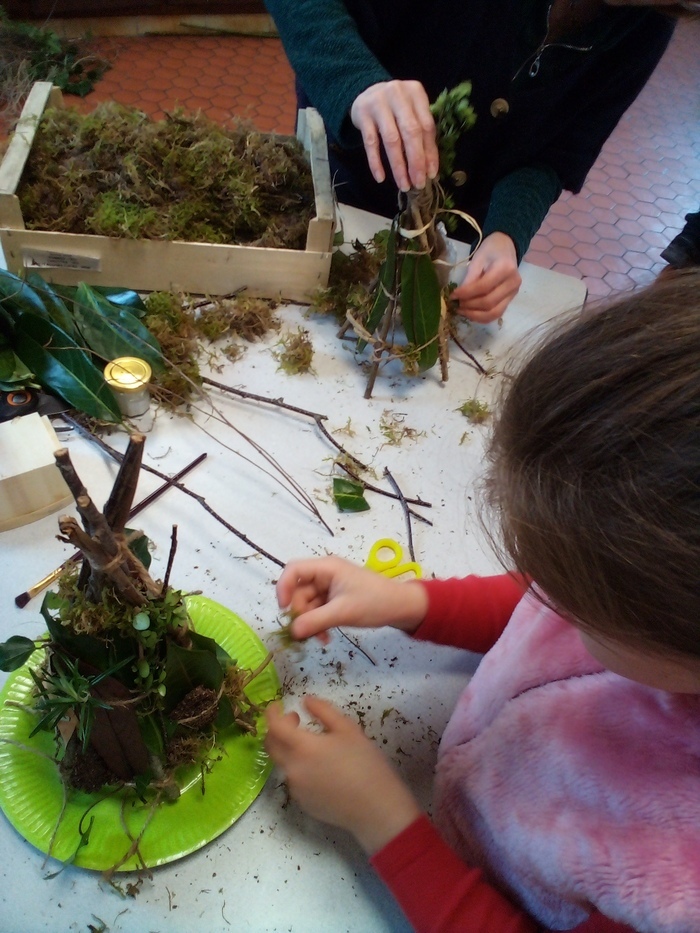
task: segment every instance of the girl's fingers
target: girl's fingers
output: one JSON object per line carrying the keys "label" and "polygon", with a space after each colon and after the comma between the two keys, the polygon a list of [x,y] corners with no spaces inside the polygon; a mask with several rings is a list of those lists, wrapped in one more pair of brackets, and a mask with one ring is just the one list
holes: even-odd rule
{"label": "girl's fingers", "polygon": [[308,713],[312,716],[323,726],[326,731],[344,731],[349,728],[354,731],[355,727],[355,723],[342,713],[334,704],[313,695],[309,695],[304,698],[304,705]]}

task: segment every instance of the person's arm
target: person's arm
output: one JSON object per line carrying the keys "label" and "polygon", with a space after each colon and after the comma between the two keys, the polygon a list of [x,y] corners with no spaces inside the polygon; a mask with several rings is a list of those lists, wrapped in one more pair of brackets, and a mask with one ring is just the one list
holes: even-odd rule
{"label": "person's arm", "polygon": [[353,103],[360,94],[372,85],[391,80],[391,76],[369,49],[360,34],[357,24],[341,0],[265,0],[266,8],[273,18],[293,70],[310,101],[320,113],[333,139],[344,147],[356,147],[362,144],[360,132],[352,125],[349,116]]}
{"label": "person's arm", "polygon": [[[395,897],[416,933],[518,933],[538,933],[546,928],[488,884],[480,870],[466,866],[444,841],[426,816],[421,815],[372,857],[371,864]],[[609,919],[595,911],[570,933],[632,933],[631,928]]]}
{"label": "person's arm", "polygon": [[428,597],[428,608],[421,624],[413,633],[413,637],[440,644],[448,645],[483,654],[492,647],[501,635],[515,608],[527,589],[528,583],[521,575],[505,573],[492,576],[472,576],[442,580],[428,580],[421,583]]}
{"label": "person's arm", "polygon": [[494,187],[483,229],[484,237],[498,231],[509,236],[514,243],[518,264],[522,259],[532,239],[541,225],[551,206],[559,197],[563,189],[562,183],[554,169],[544,165],[525,167],[512,172],[499,181]]}

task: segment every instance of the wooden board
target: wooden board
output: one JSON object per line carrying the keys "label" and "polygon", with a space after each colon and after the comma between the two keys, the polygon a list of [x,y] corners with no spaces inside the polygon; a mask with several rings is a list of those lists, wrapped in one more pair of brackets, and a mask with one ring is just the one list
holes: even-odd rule
{"label": "wooden board", "polygon": [[53,453],[60,446],[56,435],[47,417],[32,413],[0,424],[0,532],[35,521],[72,503],[73,498],[61,474],[56,466]]}
{"label": "wooden board", "polygon": [[52,283],[75,286],[79,281],[94,285],[129,287],[142,291],[180,289],[195,294],[223,295],[244,287],[251,296],[307,302],[316,288],[327,285],[335,224],[335,209],[331,186],[325,131],[320,115],[310,107],[300,113],[298,136],[308,156],[312,172],[317,214],[310,220],[305,250],[277,249],[246,246],[119,238],[26,229],[17,193],[41,115],[46,106],[63,106],[61,93],[48,82],[37,82],[31,91],[0,168],[0,239],[8,269],[18,275],[31,268]]}

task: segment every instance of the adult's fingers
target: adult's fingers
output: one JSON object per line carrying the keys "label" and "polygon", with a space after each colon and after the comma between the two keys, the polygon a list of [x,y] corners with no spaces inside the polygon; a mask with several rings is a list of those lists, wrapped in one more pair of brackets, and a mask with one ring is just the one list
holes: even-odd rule
{"label": "adult's fingers", "polygon": [[395,80],[374,85],[358,96],[351,109],[351,119],[361,132],[369,166],[376,181],[381,182],[385,177],[381,156],[381,144],[383,146],[396,183],[400,190],[407,191],[411,186],[423,188],[427,176],[436,178],[439,168],[439,157],[435,136],[435,124],[430,109],[428,96],[420,82]]}

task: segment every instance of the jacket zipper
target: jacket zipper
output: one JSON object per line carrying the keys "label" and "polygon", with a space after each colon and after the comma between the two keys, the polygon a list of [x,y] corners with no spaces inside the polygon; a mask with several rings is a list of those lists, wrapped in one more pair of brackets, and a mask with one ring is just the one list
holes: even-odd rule
{"label": "jacket zipper", "polygon": [[514,75],[511,81],[515,81],[526,66],[529,60],[528,76],[532,78],[536,77],[540,69],[541,58],[543,54],[547,49],[557,47],[574,51],[584,52],[588,52],[593,49],[593,45],[585,46],[579,46],[567,43],[553,42],[548,42],[550,27],[550,20],[552,8],[554,0],[552,0],[547,10],[546,31],[544,38],[536,51],[523,62]]}

